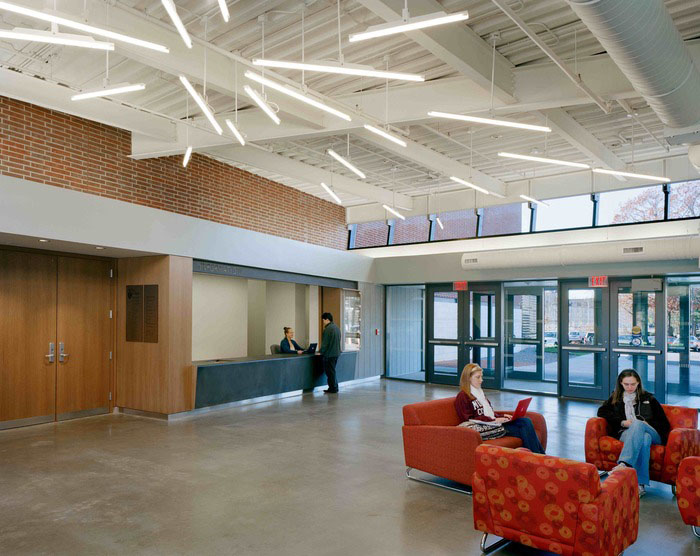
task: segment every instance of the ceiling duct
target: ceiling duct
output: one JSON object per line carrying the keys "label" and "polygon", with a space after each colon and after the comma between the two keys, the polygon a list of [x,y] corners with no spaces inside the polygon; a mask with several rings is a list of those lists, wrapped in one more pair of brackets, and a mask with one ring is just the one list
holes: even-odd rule
{"label": "ceiling duct", "polygon": [[[671,238],[651,239],[640,241],[616,241],[601,243],[589,243],[573,245],[561,245],[521,249],[496,250],[465,253],[461,255],[461,266],[463,270],[536,267],[549,266],[571,266],[591,264],[610,264],[634,261],[659,261],[696,259],[700,251],[700,236],[683,236]],[[474,264],[475,259],[479,261]]]}
{"label": "ceiling duct", "polygon": [[682,38],[662,0],[625,1],[615,0],[568,0],[571,7],[602,45],[636,90],[641,94],[663,123],[670,127],[678,128],[690,126],[700,122],[700,103],[697,99],[700,88],[700,74],[683,42]]}

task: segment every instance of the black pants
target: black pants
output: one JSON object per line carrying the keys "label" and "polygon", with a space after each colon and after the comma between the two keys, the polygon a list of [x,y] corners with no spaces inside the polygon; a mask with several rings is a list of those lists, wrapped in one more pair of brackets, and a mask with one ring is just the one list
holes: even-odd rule
{"label": "black pants", "polygon": [[338,391],[338,385],[336,377],[336,369],[335,369],[338,357],[327,357],[323,356],[322,359],[322,364],[323,370],[327,377],[328,381],[328,386],[330,391]]}

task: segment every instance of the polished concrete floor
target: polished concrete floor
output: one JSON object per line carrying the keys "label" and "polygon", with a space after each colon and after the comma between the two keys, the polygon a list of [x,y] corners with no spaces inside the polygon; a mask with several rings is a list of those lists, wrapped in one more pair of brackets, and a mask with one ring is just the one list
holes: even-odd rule
{"label": "polished concrete floor", "polygon": [[[480,535],[473,530],[471,497],[405,479],[401,437],[402,405],[416,401],[455,395],[456,389],[401,381],[376,380],[342,388],[339,397],[314,394],[223,410],[172,423],[118,414],[0,432],[0,555],[20,554],[276,555],[407,555],[478,554]],[[668,486],[654,483],[642,503],[639,541],[625,554],[642,555],[700,554],[700,543],[682,522]],[[583,428],[595,405],[543,396],[534,398],[532,408],[545,414],[550,430],[549,454],[583,459]],[[495,407],[514,408],[520,394],[489,392]],[[497,554],[530,555],[543,553],[512,544]]]}

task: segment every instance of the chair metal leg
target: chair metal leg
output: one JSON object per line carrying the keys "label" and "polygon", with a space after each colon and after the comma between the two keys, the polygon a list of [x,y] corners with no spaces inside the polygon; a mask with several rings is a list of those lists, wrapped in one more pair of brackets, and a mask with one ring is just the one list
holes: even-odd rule
{"label": "chair metal leg", "polygon": [[457,488],[442,484],[436,481],[414,477],[410,473],[413,468],[407,466],[406,471],[406,477],[411,480],[423,483],[428,484],[463,494],[472,495],[472,490],[470,486],[466,485],[467,489],[463,489]]}
{"label": "chair metal leg", "polygon": [[699,529],[700,529],[698,526],[692,526],[691,525],[693,534],[698,538],[700,538],[700,533]]}
{"label": "chair metal leg", "polygon": [[676,496],[677,490],[676,485],[674,484],[671,485],[671,490],[674,497]]}
{"label": "chair metal leg", "polygon": [[489,533],[484,533],[481,540],[480,547],[483,554],[488,554],[492,552],[501,548],[507,544],[509,544],[511,541],[507,539],[502,539],[494,543],[490,546],[486,548],[486,541]]}

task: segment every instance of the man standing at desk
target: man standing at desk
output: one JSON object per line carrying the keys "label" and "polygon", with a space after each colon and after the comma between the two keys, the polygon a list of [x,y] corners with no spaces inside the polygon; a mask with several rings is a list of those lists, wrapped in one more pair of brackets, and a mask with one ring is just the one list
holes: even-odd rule
{"label": "man standing at desk", "polygon": [[340,340],[341,336],[340,331],[337,325],[333,323],[333,317],[331,313],[326,312],[322,314],[322,321],[324,328],[322,336],[320,353],[322,360],[322,367],[327,377],[329,388],[323,392],[329,394],[338,393],[338,385],[336,377],[336,363],[340,354]]}

